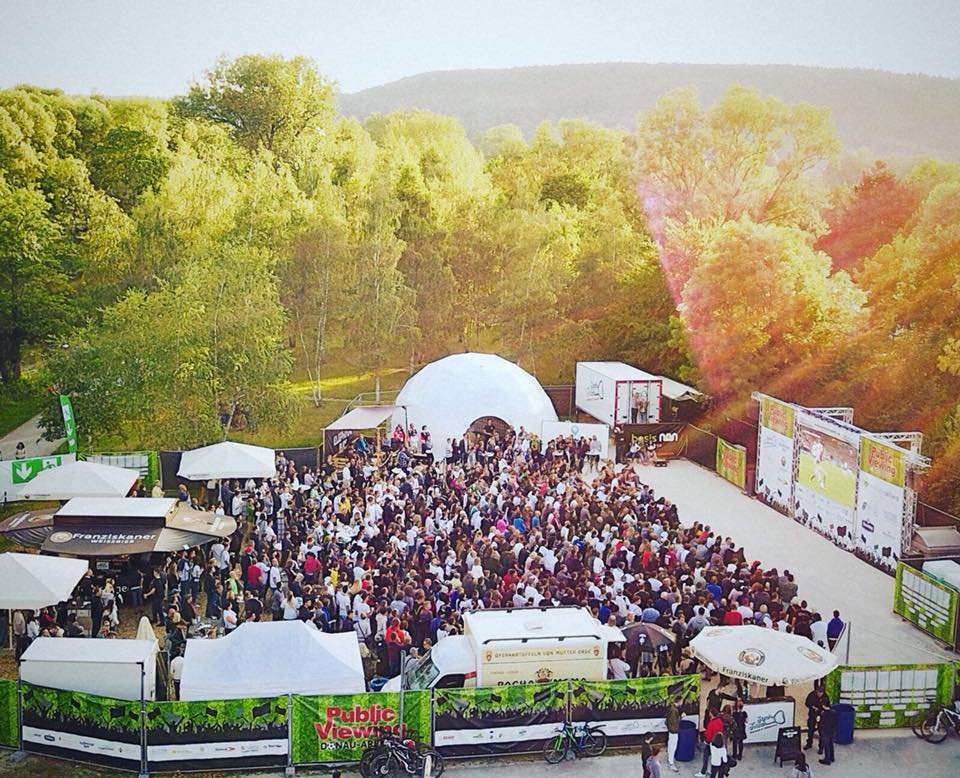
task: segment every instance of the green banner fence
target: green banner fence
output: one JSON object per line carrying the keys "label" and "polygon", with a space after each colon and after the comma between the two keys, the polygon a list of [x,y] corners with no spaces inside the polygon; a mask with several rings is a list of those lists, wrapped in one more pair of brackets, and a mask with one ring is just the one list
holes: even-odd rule
{"label": "green banner fence", "polygon": [[960,593],[936,578],[901,561],[897,563],[893,611],[923,631],[940,640],[952,648],[957,648],[960,629]]}
{"label": "green banner fence", "polygon": [[17,682],[10,680],[0,680],[0,747],[15,748],[19,745],[19,732],[17,702]]}
{"label": "green banner fence", "polygon": [[855,728],[866,729],[908,727],[916,716],[928,710],[936,703],[948,705],[954,698],[960,662],[940,664],[906,664],[867,666],[846,666],[835,669],[826,679],[826,689],[831,702],[852,705],[855,711]]}

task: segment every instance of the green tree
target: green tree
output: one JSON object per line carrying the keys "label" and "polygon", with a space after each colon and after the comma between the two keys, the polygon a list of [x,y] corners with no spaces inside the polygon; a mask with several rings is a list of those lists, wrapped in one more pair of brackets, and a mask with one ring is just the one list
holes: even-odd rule
{"label": "green tree", "polygon": [[5,385],[20,380],[24,346],[41,343],[44,339],[63,330],[72,313],[67,277],[52,250],[60,235],[57,225],[48,218],[49,206],[40,192],[33,188],[13,188],[0,176],[0,378]]}
{"label": "green tree", "polygon": [[311,60],[301,57],[286,59],[279,56],[245,55],[232,60],[221,60],[205,74],[204,83],[192,85],[187,95],[175,101],[177,108],[185,116],[214,122],[227,126],[240,144],[253,152],[262,147],[283,158],[305,134],[325,132],[334,116],[336,91],[334,84],[320,75]]}

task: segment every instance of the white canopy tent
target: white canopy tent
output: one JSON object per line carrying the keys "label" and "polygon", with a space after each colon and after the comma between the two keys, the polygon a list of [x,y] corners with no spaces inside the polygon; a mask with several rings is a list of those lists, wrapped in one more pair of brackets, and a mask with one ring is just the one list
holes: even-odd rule
{"label": "white canopy tent", "polygon": [[783,686],[808,682],[824,677],[838,665],[837,658],[827,649],[804,637],[758,626],[757,625],[706,627],[689,643],[694,656],[712,669],[724,675],[768,686],[774,685]]}
{"label": "white canopy tent", "polygon": [[139,477],[139,471],[84,461],[76,461],[71,463],[41,471],[37,476],[22,487],[21,498],[27,500],[67,500],[77,497],[125,497]]}
{"label": "white canopy tent", "polygon": [[365,692],[364,674],[356,633],[332,634],[321,632],[311,625],[298,620],[275,622],[246,622],[226,637],[211,640],[193,639],[187,641],[180,692],[182,700],[201,700],[272,696],[290,693],[313,694],[349,694]]}
{"label": "white canopy tent", "polygon": [[461,437],[475,420],[486,417],[498,418],[515,428],[522,427],[539,435],[543,421],[557,421],[558,417],[552,403],[537,380],[517,365],[493,354],[465,353],[448,356],[427,365],[408,380],[396,399],[395,404],[403,407],[394,413],[392,425],[408,423],[417,429],[426,426],[431,435],[435,457],[441,457],[447,439]]}
{"label": "white canopy tent", "polygon": [[157,640],[65,638],[40,637],[34,640],[22,656],[20,670],[21,679],[32,684],[126,700],[140,700],[142,695],[147,700],[155,699]]}
{"label": "white canopy tent", "polygon": [[328,425],[325,429],[332,430],[361,430],[374,429],[401,409],[396,406],[369,406],[354,408]]}
{"label": "white canopy tent", "polygon": [[0,609],[17,609],[36,610],[59,603],[68,599],[88,568],[88,561],[81,559],[71,559],[10,552],[0,555],[0,581],[4,582],[0,592]]}
{"label": "white canopy tent", "polygon": [[274,476],[276,471],[275,454],[273,449],[228,441],[188,451],[183,453],[177,475],[185,479],[197,481],[215,479],[248,478],[265,478]]}

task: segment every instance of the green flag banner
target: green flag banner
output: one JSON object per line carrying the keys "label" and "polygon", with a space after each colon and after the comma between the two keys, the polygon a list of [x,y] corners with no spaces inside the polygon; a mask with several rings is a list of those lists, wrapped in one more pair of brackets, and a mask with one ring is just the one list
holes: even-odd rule
{"label": "green flag banner", "polygon": [[718,437],[716,451],[716,470],[718,474],[741,489],[746,489],[746,451],[744,447],[731,444]]}
{"label": "green flag banner", "polygon": [[76,424],[71,399],[67,396],[60,393],[59,398],[64,423],[65,435],[68,445],[68,451],[71,453],[76,453],[78,449]]}
{"label": "green flag banner", "polygon": [[418,742],[429,743],[431,739],[430,690],[404,692],[403,697],[401,722],[401,701],[399,693],[385,692],[348,695],[293,695],[292,756],[295,764],[335,763],[357,762],[364,750],[376,741],[380,732],[404,733]]}

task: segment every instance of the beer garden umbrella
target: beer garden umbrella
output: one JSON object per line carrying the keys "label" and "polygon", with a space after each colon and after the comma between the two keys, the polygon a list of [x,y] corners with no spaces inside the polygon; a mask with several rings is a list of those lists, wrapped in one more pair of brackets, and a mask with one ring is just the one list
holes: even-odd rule
{"label": "beer garden umbrella", "polygon": [[804,637],[758,626],[734,626],[706,627],[689,643],[694,656],[712,669],[726,676],[769,686],[783,686],[808,682],[824,677],[837,666],[837,658],[828,650]]}

